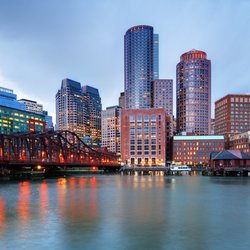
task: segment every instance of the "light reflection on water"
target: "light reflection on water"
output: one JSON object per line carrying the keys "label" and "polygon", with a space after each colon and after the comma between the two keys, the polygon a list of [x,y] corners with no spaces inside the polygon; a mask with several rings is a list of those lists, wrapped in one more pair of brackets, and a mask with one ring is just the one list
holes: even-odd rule
{"label": "light reflection on water", "polygon": [[250,240],[248,236],[250,232],[250,224],[248,219],[250,215],[250,178],[231,178],[192,176],[173,176],[169,177],[159,176],[78,176],[80,177],[61,178],[54,180],[45,180],[36,182],[0,183],[0,249],[64,249],[250,249]]}

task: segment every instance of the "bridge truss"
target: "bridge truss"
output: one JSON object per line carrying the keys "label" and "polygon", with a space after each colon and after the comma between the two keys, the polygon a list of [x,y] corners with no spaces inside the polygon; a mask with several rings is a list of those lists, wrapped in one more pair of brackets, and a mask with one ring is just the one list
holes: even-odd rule
{"label": "bridge truss", "polygon": [[107,165],[118,164],[118,157],[113,153],[93,149],[87,145],[78,137],[76,133],[65,130],[66,131],[50,131],[42,133],[36,132],[17,133],[8,135],[6,134],[0,134],[0,162],[33,163],[40,163],[44,165],[55,164],[77,164],[94,165],[92,164]]}

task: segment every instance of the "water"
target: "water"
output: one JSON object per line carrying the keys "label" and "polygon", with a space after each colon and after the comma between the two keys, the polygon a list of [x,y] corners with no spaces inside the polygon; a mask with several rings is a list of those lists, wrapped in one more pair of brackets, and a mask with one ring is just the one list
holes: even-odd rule
{"label": "water", "polygon": [[250,249],[250,178],[186,176],[175,177],[171,176],[80,176],[75,177],[33,182],[5,183],[0,183],[0,249],[33,249],[37,250],[44,249],[133,249],[196,249],[200,250],[211,249]]}

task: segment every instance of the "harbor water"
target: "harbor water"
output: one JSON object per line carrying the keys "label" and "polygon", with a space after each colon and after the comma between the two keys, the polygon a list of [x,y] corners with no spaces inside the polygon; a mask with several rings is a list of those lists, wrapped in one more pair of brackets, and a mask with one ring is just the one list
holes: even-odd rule
{"label": "harbor water", "polygon": [[235,250],[250,249],[250,178],[238,177],[176,176],[122,176],[118,175],[104,176],[80,176],[36,181],[14,182],[0,182],[0,249],[33,249],[37,250],[44,249],[94,249],[122,249],[126,250],[155,249],[196,249],[201,250],[211,249],[215,250],[230,249]]}

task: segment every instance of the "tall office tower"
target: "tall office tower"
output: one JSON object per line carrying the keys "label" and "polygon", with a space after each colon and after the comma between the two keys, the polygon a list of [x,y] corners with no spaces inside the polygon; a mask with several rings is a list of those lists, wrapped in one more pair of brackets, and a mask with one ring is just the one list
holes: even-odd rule
{"label": "tall office tower", "polygon": [[168,115],[172,116],[173,114],[173,80],[169,79],[157,79],[159,80],[154,80],[152,86],[152,95],[153,107],[156,108],[164,108],[167,114]]}
{"label": "tall office tower", "polygon": [[250,131],[250,94],[230,94],[223,97],[215,102],[215,134],[219,134],[227,136],[231,136],[236,134],[245,132]]}
{"label": "tall office tower", "polygon": [[125,109],[125,93],[123,92],[120,93],[119,102],[119,106],[123,109]]}
{"label": "tall office tower", "polygon": [[180,61],[176,67],[176,80],[177,102],[177,133],[184,132],[193,133],[197,135],[206,135],[210,134],[211,120],[211,61],[207,59],[207,56],[205,52],[196,50],[192,50],[181,55]]}
{"label": "tall office tower", "polygon": [[87,85],[86,85],[82,87],[82,93],[84,94],[86,102],[87,112],[87,122],[89,125],[89,129],[90,137],[94,140],[98,140],[100,144],[101,142],[101,115],[102,107],[101,100],[98,89],[95,88]]}
{"label": "tall office tower", "polygon": [[154,34],[153,39],[153,78],[154,80],[159,79],[159,34]]}
{"label": "tall office tower", "polygon": [[153,79],[153,55],[154,49],[153,27],[145,25],[142,25],[129,28],[124,37],[124,57],[125,93],[125,97],[126,109],[135,109],[150,108],[152,107],[151,96],[152,88],[151,84]]}
{"label": "tall office tower", "polygon": [[57,91],[56,98],[56,122],[58,130],[68,130],[77,134],[81,138],[82,138],[89,134],[86,117],[86,111],[87,113],[86,105],[82,91],[80,83],[69,79],[62,80],[61,89]]}
{"label": "tall office tower", "polygon": [[120,155],[120,116],[121,108],[118,106],[113,106],[111,107],[107,107],[105,111],[104,109],[102,112],[101,118],[102,124],[102,144],[101,142],[102,147],[107,147],[108,151],[118,153],[116,154]]}

